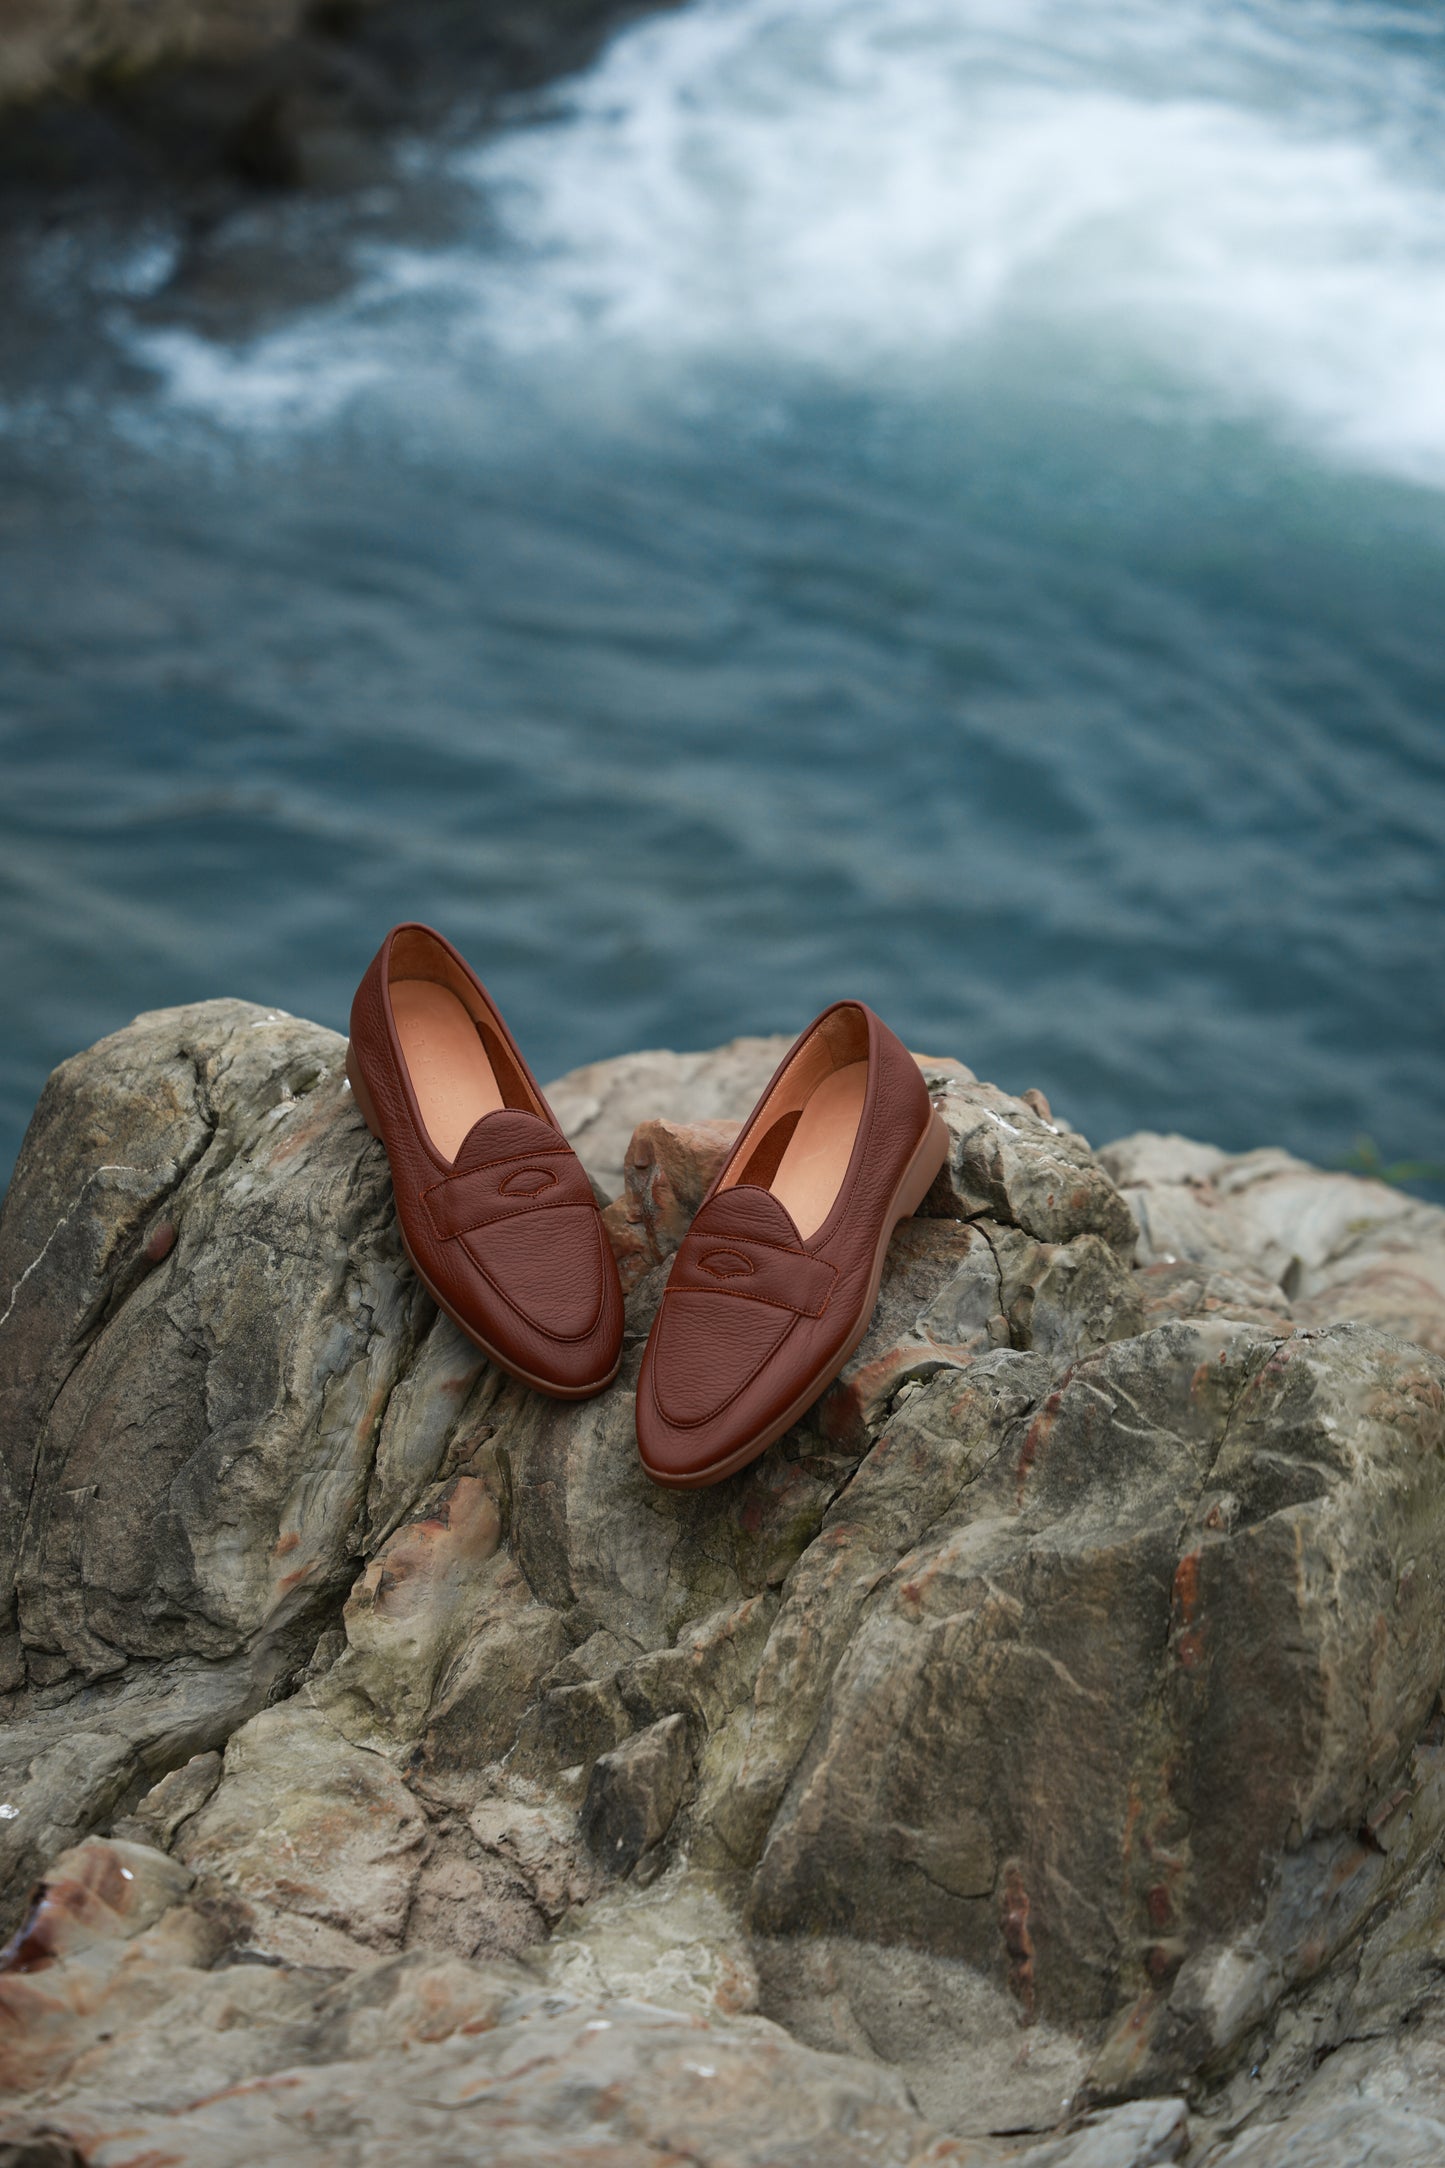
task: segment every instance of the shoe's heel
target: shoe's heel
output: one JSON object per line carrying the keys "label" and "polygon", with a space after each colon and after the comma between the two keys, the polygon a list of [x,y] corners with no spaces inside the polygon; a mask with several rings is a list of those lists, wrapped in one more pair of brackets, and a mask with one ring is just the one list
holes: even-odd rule
{"label": "shoe's heel", "polygon": [[929,1127],[911,1161],[895,1200],[895,1217],[901,1219],[914,1215],[925,1199],[948,1155],[951,1141],[949,1130],[941,1114],[934,1110]]}
{"label": "shoe's heel", "polygon": [[360,1066],[348,1041],[345,1069],[356,1104],[368,1129],[373,1136],[380,1138],[381,1132],[370,1095],[361,1077]]}

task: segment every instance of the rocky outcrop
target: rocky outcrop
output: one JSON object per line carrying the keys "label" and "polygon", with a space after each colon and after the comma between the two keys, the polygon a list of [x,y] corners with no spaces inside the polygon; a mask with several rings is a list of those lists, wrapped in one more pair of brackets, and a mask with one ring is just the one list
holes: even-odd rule
{"label": "rocky outcrop", "polygon": [[[224,72],[284,49],[314,27],[332,37],[383,4],[383,0],[354,0],[329,8],[312,0],[148,0],[141,6],[123,0],[8,0],[0,20],[0,106],[134,78],[159,69],[198,65]],[[605,24],[628,10],[588,0],[515,0],[509,7],[476,5],[463,33],[473,53],[507,60],[511,74],[523,77],[550,74],[558,63],[586,55]],[[430,11],[444,29],[446,9],[433,5]],[[424,18],[426,7],[407,11]]]}
{"label": "rocky outcrop", "polygon": [[114,0],[11,0],[0,23],[0,104],[32,98],[60,89],[74,91],[97,77],[138,72],[167,62],[205,60],[223,64],[248,59],[296,33],[309,13],[307,0],[151,0],[143,7],[117,5]]}
{"label": "rocky outcrop", "polygon": [[657,0],[413,0],[403,8],[376,0],[6,0],[0,12],[0,182],[141,191],[147,199],[177,200],[212,218],[240,184],[346,190],[398,177],[386,140],[464,110],[474,124],[502,96],[585,66],[617,24]]}
{"label": "rocky outcrop", "polygon": [[1307,2131],[1310,2160],[1345,2162],[1361,2099],[1410,2085],[1380,2160],[1406,2162],[1445,2101],[1420,2025],[1436,2007],[1445,1799],[1445,1371],[1439,1330],[1445,1215],[1371,1182],[1138,1137],[1096,1154],[1033,1093],[1010,1098],[953,1061],[919,1060],[954,1144],[922,1215],[897,1230],[871,1332],[814,1411],[750,1470],[707,1493],[658,1492],[637,1466],[630,1403],[642,1342],[690,1213],[781,1050],[773,1041],[597,1065],[558,1084],[553,1100],[602,1190],[628,1287],[628,1353],[609,1393],[579,1406],[546,1401],[495,1374],[416,1286],[395,1236],[385,1159],[351,1107],[336,1037],[297,1020],[225,1001],[149,1016],[61,1068],[45,1089],[0,1222],[0,1541],[5,1542],[0,1854],[15,1940],[1,1979],[0,2160],[183,2160],[393,2160],[422,2139],[435,2160],[670,2159],[741,2162],[1025,2160],[1034,2168],[1212,2159],[1252,2168]]}

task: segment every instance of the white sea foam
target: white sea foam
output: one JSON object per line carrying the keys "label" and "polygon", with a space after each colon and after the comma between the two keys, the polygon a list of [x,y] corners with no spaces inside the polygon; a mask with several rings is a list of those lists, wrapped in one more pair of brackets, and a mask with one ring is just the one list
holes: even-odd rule
{"label": "white sea foam", "polygon": [[683,383],[711,364],[817,371],[865,385],[924,367],[934,376],[1004,352],[1038,385],[1106,378],[1116,398],[1166,393],[1268,421],[1320,452],[1445,487],[1445,170],[1438,151],[1445,59],[1415,24],[1307,0],[1190,6],[1186,0],[1114,0],[1086,10],[1060,0],[704,0],[631,30],[567,96],[561,119],[496,135],[460,161],[486,203],[488,240],[442,252],[391,251],[348,302],[237,354],[168,332],[145,346],[180,401],[239,420],[315,418],[369,386],[415,402],[419,379],[463,402],[518,357],[595,369],[612,357],[646,359]]}
{"label": "white sea foam", "polygon": [[394,358],[344,333],[341,351],[324,351],[329,342],[314,318],[241,350],[230,348],[183,328],[154,329],[132,338],[131,346],[164,376],[172,398],[180,405],[211,413],[236,425],[313,424],[330,419],[365,387],[389,380]]}

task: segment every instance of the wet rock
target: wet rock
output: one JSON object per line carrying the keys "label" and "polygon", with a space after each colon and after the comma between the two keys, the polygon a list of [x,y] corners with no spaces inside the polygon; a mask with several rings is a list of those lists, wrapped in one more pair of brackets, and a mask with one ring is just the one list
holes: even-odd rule
{"label": "wet rock", "polygon": [[671,1827],[691,1770],[685,1718],[676,1712],[649,1726],[594,1762],[581,1817],[582,1830],[590,1850],[612,1874],[624,1878],[661,1842]]}
{"label": "wet rock", "polygon": [[556,1404],[499,1377],[418,1289],[395,1236],[385,1159],[350,1106],[333,1034],[238,1003],[153,1015],[57,1072],[40,1106],[0,1223],[0,1478],[4,1484],[0,1866],[35,1968],[0,1976],[9,2106],[0,2146],[163,2147],[187,2162],[390,2157],[566,2161],[605,2141],[632,2160],[1017,2160],[1042,2168],[1219,2156],[1278,2125],[1281,2143],[1350,2143],[1350,2086],[1415,2087],[1427,2123],[1445,2094],[1418,2044],[1437,2020],[1445,1829],[1445,1363],[1386,1324],[1432,1332],[1430,1302],[1391,1309],[1384,1273],[1429,1278],[1443,1216],[1369,1182],[1147,1138],[1095,1155],[1034,1096],[1014,1101],[949,1061],[923,1063],[955,1138],[932,1211],[896,1230],[870,1332],[818,1405],[749,1470],[707,1492],[660,1492],[639,1470],[631,1414],[641,1337],[690,1211],[781,1052],[773,1042],[596,1065],[553,1091],[599,1168],[628,1178],[640,1255],[622,1373],[594,1402]]}
{"label": "wet rock", "polygon": [[0,35],[0,104],[32,99],[55,89],[75,90],[105,73],[134,74],[181,57],[236,63],[293,35],[306,15],[304,0],[156,0],[142,10],[104,4],[104,0],[30,0],[7,13]]}
{"label": "wet rock", "polygon": [[188,321],[200,313],[220,337],[247,338],[281,300],[312,303],[352,285],[354,269],[322,204],[299,240],[292,221],[272,215],[276,195],[300,189],[319,197],[365,194],[362,217],[387,219],[401,200],[434,231],[440,204],[434,184],[419,180],[410,148],[423,133],[463,130],[472,137],[508,99],[587,65],[617,25],[646,8],[648,0],[416,0],[406,7],[350,0],[9,0],[0,11],[0,182],[45,221],[57,200],[84,224],[99,200],[138,230],[173,224],[181,254],[166,296]]}

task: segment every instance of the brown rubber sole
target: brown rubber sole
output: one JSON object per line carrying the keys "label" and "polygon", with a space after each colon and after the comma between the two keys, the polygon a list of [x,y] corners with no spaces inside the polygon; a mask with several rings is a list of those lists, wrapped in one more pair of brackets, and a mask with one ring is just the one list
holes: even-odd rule
{"label": "brown rubber sole", "polygon": [[808,1411],[832,1383],[866,1335],[876,1306],[888,1248],[896,1225],[915,1214],[948,1156],[951,1136],[941,1115],[936,1111],[901,1180],[880,1234],[866,1299],[846,1346],[826,1375],[813,1380],[782,1415],[727,1456],[698,1471],[680,1474],[657,1471],[639,1454],[648,1477],[662,1487],[685,1490],[711,1487],[751,1463]]}
{"label": "brown rubber sole", "polygon": [[[398,1214],[398,1231],[412,1269],[437,1306],[492,1363],[510,1377],[556,1400],[579,1401],[596,1397],[614,1381],[621,1366],[621,1352],[608,1375],[581,1388],[559,1386],[525,1371],[490,1345],[471,1323],[462,1318],[433,1284],[412,1253]],[[353,1096],[369,1132],[385,1145],[374,1107],[348,1043],[345,1069]]]}

